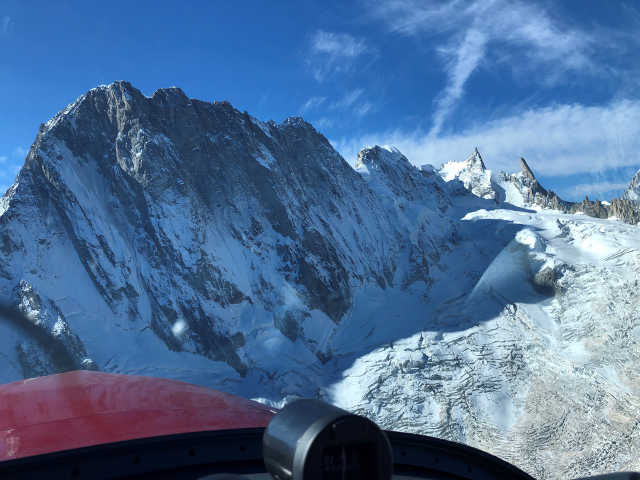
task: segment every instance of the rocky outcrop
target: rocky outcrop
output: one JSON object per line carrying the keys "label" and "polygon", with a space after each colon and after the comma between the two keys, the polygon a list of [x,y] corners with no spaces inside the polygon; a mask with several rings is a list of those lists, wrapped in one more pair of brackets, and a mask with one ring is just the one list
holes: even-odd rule
{"label": "rocky outcrop", "polygon": [[640,223],[640,205],[636,201],[620,198],[618,199],[613,199],[607,209],[609,216],[615,217],[620,219],[626,223],[635,224]]}

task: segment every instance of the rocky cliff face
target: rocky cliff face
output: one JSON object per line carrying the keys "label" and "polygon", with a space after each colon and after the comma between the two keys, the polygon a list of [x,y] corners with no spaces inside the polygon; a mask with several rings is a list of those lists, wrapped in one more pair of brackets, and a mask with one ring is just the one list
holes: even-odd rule
{"label": "rocky cliff face", "polygon": [[[45,373],[83,364],[105,368],[110,357],[99,339],[78,332],[91,332],[93,322],[107,323],[103,332],[114,343],[128,331],[149,333],[169,351],[190,353],[227,364],[243,377],[259,358],[265,339],[281,335],[324,362],[332,355],[326,336],[353,306],[354,290],[364,285],[429,284],[429,258],[450,235],[453,223],[444,217],[449,202],[439,178],[427,179],[404,159],[387,159],[376,149],[362,154],[363,161],[375,174],[375,181],[400,201],[391,202],[345,162],[326,139],[300,118],[289,118],[280,124],[261,122],[223,102],[208,103],[188,98],[179,88],[159,89],[150,99],[124,81],[93,89],[41,127],[23,168],[3,202],[0,219],[2,290],[5,303],[26,313],[40,333],[66,350],[69,361],[35,366],[39,343],[20,346],[16,361],[22,374]],[[406,211],[412,202],[422,202],[419,221]],[[440,225],[435,231],[425,227],[430,221]]]}
{"label": "rocky cliff face", "polygon": [[618,218],[627,223],[635,225],[640,223],[640,206],[637,201],[625,199],[624,197],[612,200],[607,208],[608,216]]}

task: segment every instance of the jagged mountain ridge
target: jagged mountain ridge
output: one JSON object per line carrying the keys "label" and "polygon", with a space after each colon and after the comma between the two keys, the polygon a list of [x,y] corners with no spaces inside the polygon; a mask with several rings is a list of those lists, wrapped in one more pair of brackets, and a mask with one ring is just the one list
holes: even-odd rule
{"label": "jagged mountain ridge", "polygon": [[505,201],[518,206],[534,206],[556,210],[566,213],[583,213],[592,217],[601,218],[618,218],[627,223],[636,224],[640,222],[640,205],[638,205],[635,190],[640,181],[640,171],[636,174],[627,190],[618,198],[614,198],[609,202],[593,201],[586,198],[580,202],[572,202],[561,199],[555,192],[545,189],[539,182],[524,158],[520,159],[521,172],[509,174],[501,171],[494,176],[491,171],[486,168],[476,147],[474,154],[464,162],[449,162],[443,165],[439,172],[443,179],[449,182],[456,180],[462,183],[462,187],[480,198],[493,199],[498,202]]}

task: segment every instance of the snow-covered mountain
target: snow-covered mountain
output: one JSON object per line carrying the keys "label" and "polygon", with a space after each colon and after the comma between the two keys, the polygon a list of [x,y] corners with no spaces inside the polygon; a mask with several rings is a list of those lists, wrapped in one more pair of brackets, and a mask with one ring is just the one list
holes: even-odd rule
{"label": "snow-covered mountain", "polygon": [[545,189],[538,181],[524,158],[520,159],[521,171],[516,173],[499,172],[494,175],[491,171],[486,169],[477,148],[473,155],[464,162],[449,162],[443,165],[439,172],[442,177],[450,184],[449,188],[458,193],[470,192],[477,197],[488,199],[494,199],[498,202],[504,202],[517,206],[557,210],[566,213],[581,213],[598,218],[615,218],[631,224],[640,224],[640,204],[634,199],[635,191],[638,187],[640,180],[640,171],[634,178],[629,187],[620,198],[614,198],[609,202],[593,201],[586,198],[580,202],[571,202],[561,199],[555,192]]}
{"label": "snow-covered mountain", "polygon": [[264,123],[224,102],[209,103],[187,98],[179,88],[161,89],[149,98],[124,81],[89,91],[41,127],[15,183],[0,200],[0,296],[6,307],[0,311],[0,382],[76,368],[177,378],[280,405],[293,396],[317,396],[368,415],[386,427],[434,435],[474,445],[497,454],[541,478],[568,477],[613,470],[640,469],[640,379],[638,375],[640,239],[639,227],[611,218],[615,203],[604,206],[607,218],[593,218],[595,202],[565,203],[541,186],[524,160],[517,175],[487,171],[479,153],[446,169],[416,168],[396,148],[379,146],[362,150],[353,170],[321,134],[300,118]]}
{"label": "snow-covered mountain", "polygon": [[449,182],[453,180],[461,181],[463,186],[477,196],[481,198],[496,200],[497,196],[491,176],[492,172],[486,168],[478,149],[476,148],[471,156],[466,161],[460,162],[451,161],[444,164],[441,168],[439,172],[445,181]]}
{"label": "snow-covered mountain", "polygon": [[289,118],[280,124],[260,122],[225,102],[212,104],[189,99],[178,88],[164,89],[147,98],[126,82],[93,89],[42,126],[16,181],[3,198],[0,221],[3,255],[0,262],[2,292],[6,304],[17,306],[47,334],[47,341],[33,341],[13,332],[6,332],[8,368],[2,370],[3,381],[67,368],[46,354],[46,342],[64,346],[74,366],[90,365],[103,370],[194,377],[196,381],[212,383],[223,374],[237,381],[250,376],[253,394],[262,390],[255,386],[266,380],[276,390],[292,388],[290,379],[272,380],[283,364],[321,365],[332,357],[336,330],[353,310],[359,292],[371,288],[381,295],[389,288],[414,289],[424,295],[430,282],[429,266],[444,248],[448,250],[456,223],[445,214],[451,203],[439,176],[425,176],[404,158],[377,148],[363,153],[362,162],[372,172],[368,181],[352,169],[314,128],[299,118]]}

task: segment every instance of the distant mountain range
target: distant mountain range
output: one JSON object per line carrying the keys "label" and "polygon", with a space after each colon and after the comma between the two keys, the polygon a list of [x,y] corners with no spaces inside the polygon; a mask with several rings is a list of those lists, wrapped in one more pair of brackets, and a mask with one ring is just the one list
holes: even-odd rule
{"label": "distant mountain range", "polygon": [[473,155],[464,162],[449,162],[443,165],[439,172],[446,181],[456,180],[461,181],[465,188],[478,197],[523,206],[535,206],[560,211],[564,213],[581,213],[598,218],[614,218],[630,224],[637,224],[640,220],[640,171],[636,173],[630,184],[621,197],[605,202],[589,200],[587,196],[582,202],[570,202],[561,199],[552,191],[542,187],[524,158],[520,159],[521,172],[514,174],[508,174],[501,172],[494,174],[486,168],[477,148]]}
{"label": "distant mountain range", "polygon": [[296,116],[279,123],[261,121],[222,102],[191,100],[178,88],[161,89],[148,98],[126,81],[90,90],[41,127],[16,180],[0,200],[0,344],[2,382],[78,368],[176,378],[281,405],[295,396],[318,396],[373,418],[385,427],[418,432],[468,443],[492,452],[541,478],[640,468],[640,384],[637,370],[640,321],[638,292],[640,171],[620,199],[571,203],[542,187],[525,161],[516,175],[489,171],[477,150],[465,161],[417,168],[394,147],[363,148],[354,170],[312,126]]}

